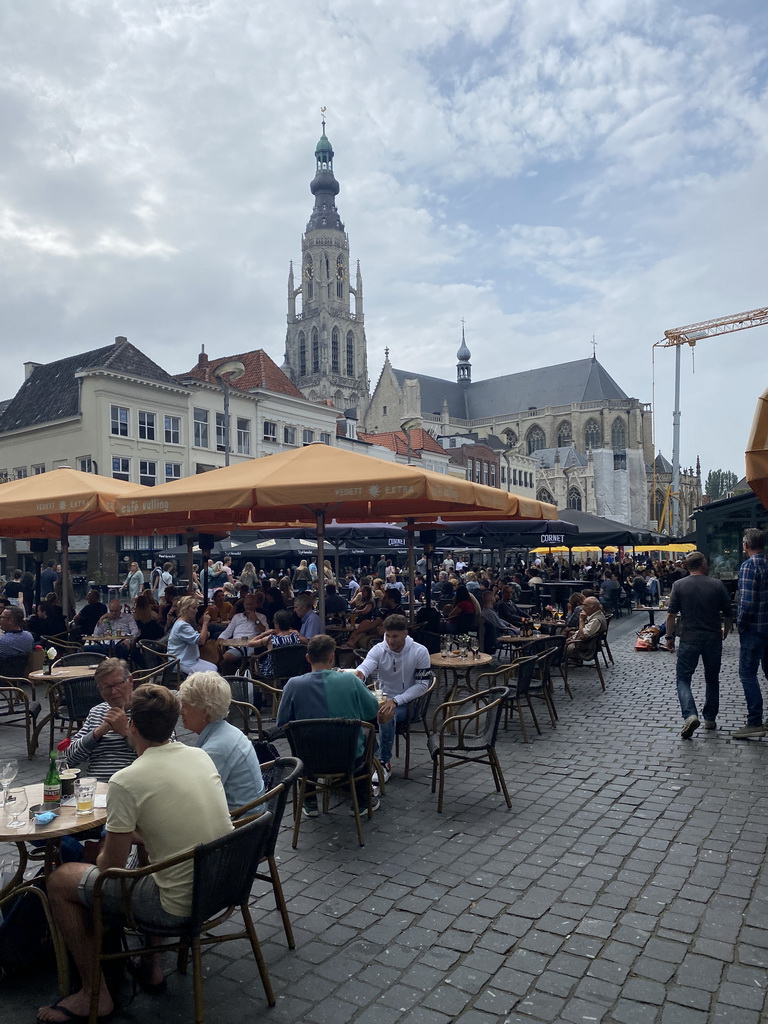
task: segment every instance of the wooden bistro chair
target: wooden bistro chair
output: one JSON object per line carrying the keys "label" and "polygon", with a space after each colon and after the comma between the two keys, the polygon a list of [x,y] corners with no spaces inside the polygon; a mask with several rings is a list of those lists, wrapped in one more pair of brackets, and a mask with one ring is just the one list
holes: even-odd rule
{"label": "wooden bistro chair", "polygon": [[[425,692],[419,697],[405,705],[407,713],[406,718],[401,722],[396,722],[395,737],[395,756],[399,757],[399,741],[402,736],[405,749],[405,759],[403,777],[409,779],[411,736],[414,725],[420,724],[425,734],[428,734],[427,717],[432,696],[437,686],[437,676],[433,674],[431,683]],[[382,778],[382,773],[379,773],[379,778]]]}
{"label": "wooden bistro chair", "polygon": [[296,757],[281,757],[262,765],[263,772],[271,778],[270,789],[252,802],[232,811],[232,818],[241,824],[252,818],[254,810],[258,815],[265,810],[272,814],[272,822],[269,842],[264,856],[260,864],[262,868],[266,865],[266,870],[257,871],[255,878],[271,883],[277,909],[281,916],[289,949],[295,949],[295,942],[275,855],[275,849],[288,797],[301,773],[303,768],[302,762]]}
{"label": "wooden bistro chair", "polygon": [[583,667],[594,667],[603,691],[606,689],[604,677],[600,666],[599,657],[601,638],[601,634],[592,639],[584,649],[577,654],[582,664],[578,664],[568,660],[567,655],[563,660],[563,665],[565,673],[565,681],[567,685],[569,675],[573,672]]}
{"label": "wooden bistro chair", "polygon": [[107,656],[101,653],[94,651],[90,653],[87,651],[78,651],[78,652],[62,655],[54,662],[53,667],[81,666],[88,666],[97,665],[100,661],[104,660]]}
{"label": "wooden bistro chair", "polygon": [[44,724],[38,726],[37,722],[41,709],[40,703],[29,697],[22,687],[29,682],[24,678],[0,677],[0,724],[24,729],[28,757],[32,759],[38,746],[39,734]]}
{"label": "wooden bistro chair", "polygon": [[523,711],[523,704],[527,704],[536,732],[541,736],[541,729],[530,696],[530,691],[538,663],[538,655],[530,655],[518,658],[507,671],[509,689],[505,702],[505,729],[507,728],[510,714],[517,711],[522,739],[525,743],[529,742],[525,718]]}
{"label": "wooden bistro chair", "polygon": [[[88,1024],[96,1024],[101,970],[105,962],[167,951],[178,951],[177,969],[184,974],[190,949],[192,954],[195,1024],[203,1024],[205,1018],[203,992],[202,947],[245,938],[249,940],[269,1006],[275,1006],[275,997],[249,908],[250,892],[261,861],[267,857],[272,838],[273,813],[266,811],[218,839],[166,860],[135,870],[113,868],[99,874],[93,892],[94,957],[91,977],[92,997]],[[131,890],[139,878],[185,862],[191,862],[193,869],[192,912],[186,925],[175,924],[170,928],[144,926],[135,920],[130,905]],[[120,879],[123,895],[125,927],[154,940],[160,940],[159,944],[107,953],[101,949],[106,926],[102,906],[102,886],[107,879]],[[211,934],[214,929],[228,921],[238,908],[243,918],[243,929]]]}
{"label": "wooden bistro chair", "polygon": [[432,789],[434,794],[439,778],[438,813],[442,813],[446,772],[451,768],[459,767],[464,764],[480,763],[490,765],[496,790],[503,792],[507,807],[511,809],[511,802],[495,747],[501,717],[509,691],[507,687],[496,687],[472,694],[460,700],[445,702],[434,711],[431,734],[428,739],[428,747],[433,760]]}
{"label": "wooden bistro chair", "polygon": [[[372,817],[373,791],[372,783],[375,730],[372,723],[349,719],[301,719],[286,724],[284,728],[293,755],[303,762],[303,768],[294,805],[294,828],[292,846],[297,847],[308,781],[313,783],[317,794],[323,796],[323,812],[328,812],[330,793],[348,788],[352,804],[359,845],[365,845],[355,781],[365,780],[367,788],[367,804],[368,818]],[[359,730],[364,729],[364,748],[361,767],[356,768]]]}
{"label": "wooden bistro chair", "polygon": [[49,751],[53,749],[57,725],[69,738],[81,726],[91,709],[103,701],[92,674],[87,676],[59,680],[51,685],[48,692],[49,704],[49,714],[46,719],[50,725]]}

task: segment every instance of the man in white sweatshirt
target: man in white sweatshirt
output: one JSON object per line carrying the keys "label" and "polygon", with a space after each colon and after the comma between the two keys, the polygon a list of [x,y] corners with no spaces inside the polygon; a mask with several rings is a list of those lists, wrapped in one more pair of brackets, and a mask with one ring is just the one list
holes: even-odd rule
{"label": "man in white sweatshirt", "polygon": [[379,740],[378,757],[384,771],[384,781],[388,781],[391,776],[391,758],[395,735],[396,722],[405,720],[407,713],[406,705],[426,692],[433,677],[428,649],[408,636],[408,621],[402,614],[391,614],[384,621],[384,639],[370,650],[356,672],[364,682],[374,673],[386,698],[378,710]]}

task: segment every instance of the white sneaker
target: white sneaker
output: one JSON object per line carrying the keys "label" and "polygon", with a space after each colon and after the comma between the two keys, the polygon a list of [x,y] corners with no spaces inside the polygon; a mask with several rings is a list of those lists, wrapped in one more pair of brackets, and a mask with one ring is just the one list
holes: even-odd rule
{"label": "white sneaker", "polygon": [[[381,766],[383,773],[384,783],[388,782],[392,776],[391,763],[382,763]],[[379,785],[379,779],[378,772],[374,772],[372,778],[372,784],[375,786]]]}

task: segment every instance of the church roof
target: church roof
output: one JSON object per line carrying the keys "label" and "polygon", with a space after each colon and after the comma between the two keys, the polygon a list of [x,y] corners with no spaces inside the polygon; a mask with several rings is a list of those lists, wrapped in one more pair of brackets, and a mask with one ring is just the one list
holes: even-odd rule
{"label": "church roof", "polygon": [[588,461],[587,457],[578,453],[572,446],[540,449],[531,454],[531,458],[535,459],[539,469],[549,469],[553,467],[555,463],[555,454],[558,453],[560,464],[562,468],[567,469],[576,466],[582,467],[587,465]]}
{"label": "church roof", "polygon": [[267,354],[262,348],[248,352],[235,355],[210,359],[202,352],[197,363],[189,372],[177,375],[177,379],[182,382],[190,378],[212,383],[216,382],[214,371],[220,365],[234,359],[241,361],[246,369],[243,376],[236,380],[232,380],[230,386],[234,389],[245,391],[259,388],[300,398],[306,397]]}
{"label": "church roof", "polygon": [[393,371],[401,387],[406,379],[416,379],[420,381],[422,413],[439,415],[446,400],[451,418],[474,419],[503,414],[522,412],[532,408],[543,408],[592,401],[626,400],[628,397],[598,361],[591,357],[463,384],[399,369]]}
{"label": "church roof", "polygon": [[0,432],[21,429],[78,415],[80,411],[80,383],[76,375],[91,370],[109,371],[130,377],[178,386],[177,380],[124,338],[118,338],[110,345],[49,363],[36,365],[15,395],[0,413]]}

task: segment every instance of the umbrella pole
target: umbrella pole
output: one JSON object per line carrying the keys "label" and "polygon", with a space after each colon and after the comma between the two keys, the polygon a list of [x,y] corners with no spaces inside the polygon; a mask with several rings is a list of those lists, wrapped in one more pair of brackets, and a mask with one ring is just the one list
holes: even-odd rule
{"label": "umbrella pole", "polygon": [[409,590],[409,623],[411,630],[414,624],[415,602],[414,590],[415,588],[415,567],[413,525],[414,521],[412,518],[407,520],[408,526],[408,533],[407,538],[408,550]]}
{"label": "umbrella pole", "polygon": [[317,510],[316,515],[317,549],[318,581],[318,612],[321,622],[322,629],[325,629],[325,583],[324,572],[325,550],[325,521],[324,512]]}
{"label": "umbrella pole", "polygon": [[194,572],[194,554],[193,550],[194,546],[194,535],[192,531],[187,531],[187,571],[188,581],[187,594],[194,594],[194,584],[193,580]]}
{"label": "umbrella pole", "polygon": [[69,620],[70,610],[69,567],[68,529],[66,525],[61,525],[61,556],[62,578],[61,590],[62,594],[62,608],[65,620]]}

